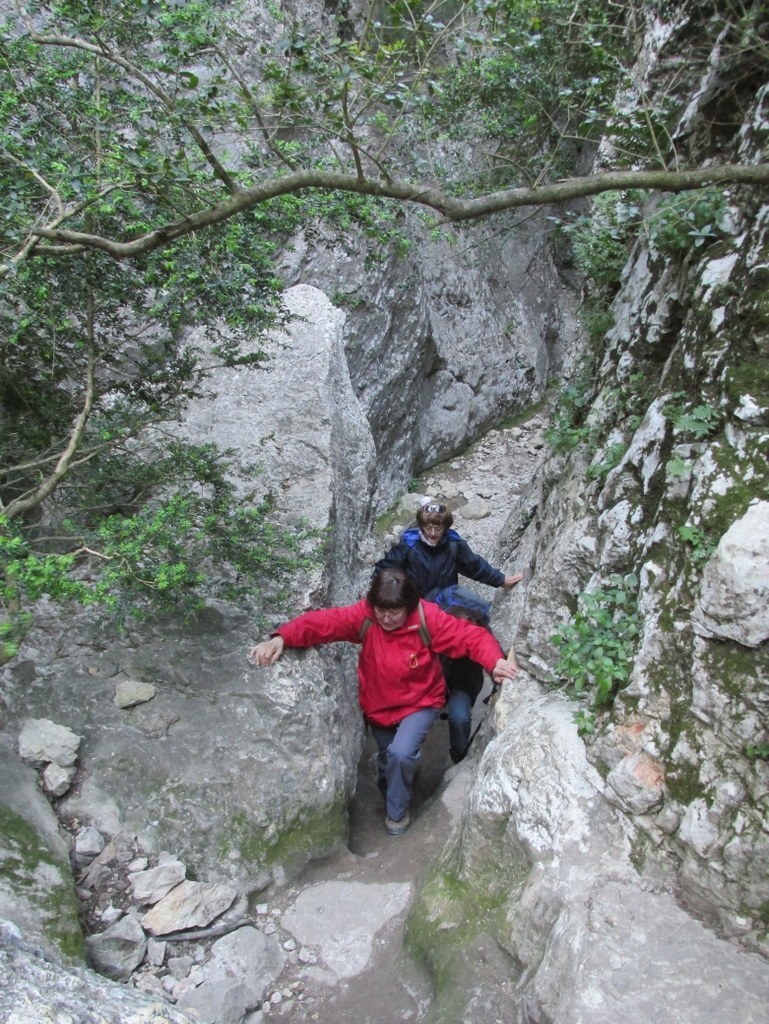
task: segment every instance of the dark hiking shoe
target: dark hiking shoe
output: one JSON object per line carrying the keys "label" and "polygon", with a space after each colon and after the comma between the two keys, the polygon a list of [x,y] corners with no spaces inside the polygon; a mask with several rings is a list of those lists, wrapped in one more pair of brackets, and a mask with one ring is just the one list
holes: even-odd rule
{"label": "dark hiking shoe", "polygon": [[466,751],[460,754],[455,748],[451,747],[449,751],[450,757],[453,763],[456,764],[460,762],[464,759],[466,755]]}
{"label": "dark hiking shoe", "polygon": [[407,812],[400,820],[394,820],[389,817],[386,817],[385,825],[387,833],[392,836],[402,835],[409,828],[410,820],[409,813]]}

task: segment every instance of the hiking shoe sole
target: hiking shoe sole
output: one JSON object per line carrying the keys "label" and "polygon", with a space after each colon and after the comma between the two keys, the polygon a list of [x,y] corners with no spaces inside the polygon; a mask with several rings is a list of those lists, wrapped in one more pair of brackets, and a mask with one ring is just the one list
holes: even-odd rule
{"label": "hiking shoe sole", "polygon": [[408,828],[410,823],[409,815],[407,812],[401,820],[394,820],[388,817],[386,818],[385,825],[387,833],[392,836],[402,835]]}

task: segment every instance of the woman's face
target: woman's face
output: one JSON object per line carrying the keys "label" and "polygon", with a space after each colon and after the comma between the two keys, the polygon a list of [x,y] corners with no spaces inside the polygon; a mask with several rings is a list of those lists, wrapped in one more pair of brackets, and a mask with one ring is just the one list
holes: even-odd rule
{"label": "woman's face", "polygon": [[444,535],[445,529],[442,525],[438,524],[426,523],[421,529],[424,536],[431,545],[435,546],[440,542]]}
{"label": "woman's face", "polygon": [[403,626],[407,617],[407,611],[406,607],[390,609],[386,609],[374,606],[374,613],[377,623],[386,631],[392,631]]}

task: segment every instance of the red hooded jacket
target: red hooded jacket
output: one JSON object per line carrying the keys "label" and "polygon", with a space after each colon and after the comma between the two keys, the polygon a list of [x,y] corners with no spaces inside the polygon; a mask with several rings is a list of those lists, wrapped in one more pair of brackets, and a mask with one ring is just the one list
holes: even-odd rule
{"label": "red hooded jacket", "polygon": [[[446,699],[446,686],[437,653],[454,658],[468,656],[490,672],[504,654],[492,634],[486,629],[444,612],[435,604],[423,601],[422,605],[431,643],[428,649],[420,635],[420,616],[417,608],[408,615],[403,626],[388,632],[377,623],[372,606],[364,599],[353,605],[306,612],[275,630],[288,648],[305,648],[335,641],[345,641],[362,644],[358,663],[359,701],[364,714],[372,723],[386,727],[396,725],[407,715],[422,708],[442,708]],[[360,634],[365,619],[372,620],[361,642]]]}

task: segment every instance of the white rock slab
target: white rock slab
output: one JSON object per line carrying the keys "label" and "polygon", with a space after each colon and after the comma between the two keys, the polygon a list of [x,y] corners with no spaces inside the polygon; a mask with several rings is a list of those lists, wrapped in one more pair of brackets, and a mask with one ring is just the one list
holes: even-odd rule
{"label": "white rock slab", "polygon": [[384,926],[407,908],[412,886],[406,882],[393,884],[331,881],[307,888],[281,917],[281,924],[302,944],[317,947],[326,966],[343,978],[354,977],[365,969],[371,956],[375,937]]}
{"label": "white rock slab", "polygon": [[181,882],[186,878],[186,867],[180,860],[170,860],[151,868],[133,873],[130,878],[131,887],[134,900],[140,904],[156,904]]}
{"label": "white rock slab", "polygon": [[743,516],[735,522],[724,534],[704,570],[699,601],[693,612],[694,627],[703,635],[720,639],[730,639],[753,649],[769,638],[769,501],[754,501]]}
{"label": "white rock slab", "polygon": [[47,719],[28,719],[24,722],[19,738],[19,755],[23,761],[37,764],[54,762],[62,767],[69,767],[75,763],[82,738],[65,726],[57,724]]}

